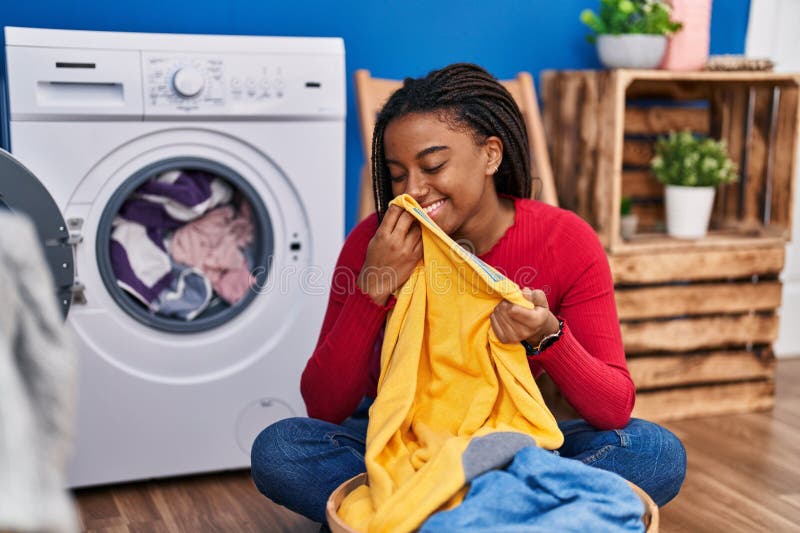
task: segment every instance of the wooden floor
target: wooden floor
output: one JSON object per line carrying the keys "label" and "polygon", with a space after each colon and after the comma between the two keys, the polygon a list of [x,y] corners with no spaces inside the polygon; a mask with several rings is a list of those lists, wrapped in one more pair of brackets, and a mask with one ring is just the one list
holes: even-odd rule
{"label": "wooden floor", "polygon": [[[800,358],[778,362],[777,406],[770,412],[714,417],[665,424],[682,439],[688,451],[688,471],[686,481],[679,496],[661,510],[661,531],[665,533],[680,532],[800,532]],[[252,484],[247,471],[241,471],[75,491],[85,531],[134,532],[188,531],[193,532],[317,532],[320,526],[271,503],[261,496]]]}

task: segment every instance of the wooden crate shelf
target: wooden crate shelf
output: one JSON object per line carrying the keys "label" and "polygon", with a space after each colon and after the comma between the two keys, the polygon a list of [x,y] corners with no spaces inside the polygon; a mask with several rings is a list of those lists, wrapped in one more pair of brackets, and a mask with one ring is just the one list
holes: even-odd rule
{"label": "wooden crate shelf", "polygon": [[721,243],[713,236],[703,243],[697,242],[693,248],[662,241],[661,251],[653,242],[641,250],[626,249],[623,253],[609,253],[621,330],[631,376],[638,391],[634,416],[660,421],[769,408],[772,403],[775,366],[772,345],[777,337],[779,322],[778,310],[782,302],[782,285],[778,278],[785,261],[784,240],[774,237],[749,240],[741,237]]}
{"label": "wooden crate shelf", "polygon": [[[773,406],[775,361],[772,349],[778,330],[782,288],[779,278],[785,262],[785,245],[790,235],[796,149],[800,118],[798,111],[800,75],[744,72],[709,72],[677,73],[661,71],[547,71],[541,76],[544,116],[561,206],[576,211],[595,228],[608,253],[626,356],[638,396],[633,415],[657,421],[765,409]],[[663,188],[648,171],[656,136],[684,128],[727,140],[731,156],[740,166],[740,182],[718,190],[709,234],[704,239],[682,240],[665,235]],[[643,230],[626,242],[619,234],[619,212],[621,196],[632,197]]]}
{"label": "wooden crate shelf", "polygon": [[541,77],[541,92],[544,102],[544,121],[561,205],[576,212],[593,225],[605,247],[613,253],[629,246],[619,235],[620,201],[623,196],[633,199],[633,213],[639,214],[641,228],[650,233],[649,240],[664,233],[663,186],[648,172],[655,138],[672,130],[687,129],[726,140],[731,158],[740,166],[740,182],[719,188],[711,224],[712,230],[749,235],[759,232],[788,239],[791,226],[791,203],[798,130],[798,96],[800,92],[800,74],[729,72],[680,72],[621,70],[606,71],[545,71]]}

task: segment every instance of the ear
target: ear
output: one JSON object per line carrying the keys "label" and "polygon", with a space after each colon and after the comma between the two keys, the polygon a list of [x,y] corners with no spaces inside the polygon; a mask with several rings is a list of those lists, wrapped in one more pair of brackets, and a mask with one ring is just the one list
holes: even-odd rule
{"label": "ear", "polygon": [[494,175],[502,162],[503,152],[503,144],[501,139],[496,136],[489,136],[486,140],[483,146],[484,152],[486,155],[487,160],[486,165],[486,171],[487,175]]}

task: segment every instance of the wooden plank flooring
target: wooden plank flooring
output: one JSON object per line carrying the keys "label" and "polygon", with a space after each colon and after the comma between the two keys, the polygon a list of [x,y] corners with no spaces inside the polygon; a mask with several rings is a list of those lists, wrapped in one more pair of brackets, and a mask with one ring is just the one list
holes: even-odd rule
{"label": "wooden plank flooring", "polygon": [[[800,358],[778,361],[777,403],[773,411],[671,422],[665,425],[682,439],[688,451],[688,468],[687,479],[679,496],[661,510],[661,532],[781,532],[800,531],[800,378]],[[318,525],[273,504],[261,496],[252,484],[247,471],[239,471],[79,490],[75,492],[85,532],[290,532],[309,533],[318,531]]]}

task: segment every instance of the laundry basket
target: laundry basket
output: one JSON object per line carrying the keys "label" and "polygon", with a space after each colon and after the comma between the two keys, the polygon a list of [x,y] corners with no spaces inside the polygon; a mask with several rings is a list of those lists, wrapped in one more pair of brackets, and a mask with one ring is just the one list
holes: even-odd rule
{"label": "laundry basket", "polygon": [[[326,509],[326,515],[330,529],[334,533],[359,533],[342,521],[338,514],[338,509],[341,503],[347,495],[358,487],[365,484],[367,477],[366,473],[362,473],[344,482],[332,493],[327,502]],[[645,527],[646,533],[657,533],[659,528],[659,519],[658,508],[650,496],[637,486],[629,482],[632,489],[643,502],[645,509],[642,519]]]}

